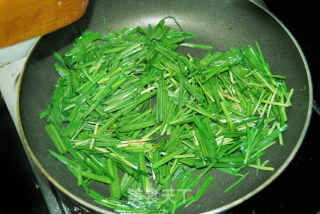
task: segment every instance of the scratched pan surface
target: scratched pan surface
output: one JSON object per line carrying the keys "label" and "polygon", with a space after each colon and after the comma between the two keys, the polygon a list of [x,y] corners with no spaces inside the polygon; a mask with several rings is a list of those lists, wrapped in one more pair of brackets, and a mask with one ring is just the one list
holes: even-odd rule
{"label": "scratched pan surface", "polygon": [[[269,164],[276,169],[272,172],[259,172],[257,177],[254,173],[233,189],[226,193],[222,192],[237,179],[214,169],[211,173],[216,177],[214,183],[199,202],[195,203],[187,208],[180,209],[177,213],[194,213],[207,212],[216,213],[230,208],[253,196],[270,183],[286,168],[301,145],[309,123],[311,112],[312,91],[310,75],[306,61],[301,50],[293,37],[275,17],[252,3],[244,0],[209,0],[199,1],[187,0],[183,1],[141,0],[132,1],[122,0],[113,1],[97,0],[90,2],[85,16],[72,25],[41,38],[30,55],[20,80],[19,107],[21,127],[21,132],[24,138],[24,142],[37,165],[52,183],[67,197],[90,210],[102,212],[112,212],[93,201],[77,184],[75,177],[58,161],[48,153],[48,149],[56,150],[48,137],[44,128],[46,121],[39,119],[38,114],[45,110],[51,99],[59,75],[54,68],[55,58],[52,54],[52,50],[62,54],[72,47],[72,43],[85,29],[104,32],[103,20],[106,19],[109,29],[118,30],[125,26],[134,27],[138,25],[145,27],[149,24],[155,25],[162,18],[169,15],[175,17],[185,30],[195,33],[198,37],[192,41],[213,45],[215,51],[225,51],[234,46],[243,47],[258,42],[266,59],[270,66],[273,73],[287,76],[287,87],[295,89],[292,101],[292,107],[288,109],[288,129],[283,135],[285,146],[276,145],[268,150],[262,160],[270,160]],[[204,55],[204,52],[187,49],[179,49],[184,53],[189,52],[193,55],[200,57]],[[107,187],[96,185],[95,189],[103,194],[108,195]],[[167,21],[168,25],[176,28],[173,22]]]}

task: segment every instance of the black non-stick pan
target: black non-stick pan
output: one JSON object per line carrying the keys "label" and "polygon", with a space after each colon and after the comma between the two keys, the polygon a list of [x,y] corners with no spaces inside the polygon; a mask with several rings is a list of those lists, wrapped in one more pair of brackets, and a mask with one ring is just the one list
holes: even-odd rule
{"label": "black non-stick pan", "polygon": [[[32,51],[20,79],[18,112],[21,131],[25,145],[36,164],[54,186],[67,197],[92,211],[105,212],[113,212],[96,203],[78,186],[75,178],[61,163],[48,153],[49,149],[55,150],[54,145],[47,135],[44,128],[46,121],[39,118],[38,114],[45,110],[51,99],[59,75],[54,68],[55,58],[51,52],[55,51],[62,54],[71,48],[74,40],[85,30],[105,32],[103,23],[105,19],[110,29],[119,30],[125,26],[129,28],[139,26],[146,27],[148,23],[154,25],[166,16],[174,16],[184,29],[197,35],[193,42],[213,45],[215,51],[225,51],[234,46],[244,47],[257,41],[273,73],[287,76],[287,85],[289,89],[294,88],[294,94],[292,100],[292,107],[288,108],[288,130],[283,134],[284,146],[276,145],[267,150],[264,160],[270,160],[269,164],[276,169],[272,172],[260,172],[257,176],[253,174],[227,193],[223,191],[238,178],[214,170],[210,172],[215,176],[215,182],[200,200],[187,208],[181,208],[178,213],[196,213],[205,212],[216,213],[230,208],[253,196],[279,176],[295,155],[302,142],[310,120],[312,105],[312,85],[306,60],[299,46],[289,31],[271,14],[252,3],[246,0],[204,0],[200,1],[188,0],[181,1],[173,0],[91,0],[85,16],[72,25],[41,38]],[[107,194],[106,186],[97,185],[95,190],[103,194]],[[201,57],[205,52],[192,50],[191,54]],[[176,29],[175,24],[169,20],[165,23]],[[188,48],[183,50],[184,53],[189,52]]]}

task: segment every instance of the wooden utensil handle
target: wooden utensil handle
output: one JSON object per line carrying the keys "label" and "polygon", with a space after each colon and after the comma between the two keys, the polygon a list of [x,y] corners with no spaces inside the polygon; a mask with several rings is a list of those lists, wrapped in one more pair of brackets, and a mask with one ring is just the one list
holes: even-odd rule
{"label": "wooden utensil handle", "polygon": [[0,0],[0,47],[3,47],[17,43],[31,38],[49,33],[72,23],[80,18],[86,10],[88,4],[88,0],[15,0]]}

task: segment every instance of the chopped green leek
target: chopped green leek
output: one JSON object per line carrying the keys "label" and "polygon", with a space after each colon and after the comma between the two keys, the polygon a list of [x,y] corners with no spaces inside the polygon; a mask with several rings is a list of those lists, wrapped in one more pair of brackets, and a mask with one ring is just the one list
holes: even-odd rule
{"label": "chopped green leek", "polygon": [[[211,184],[221,182],[210,175],[214,170],[242,177],[224,191],[229,192],[254,170],[275,171],[263,157],[269,147],[277,143],[285,147],[285,136],[281,133],[287,129],[286,121],[291,117],[285,112],[292,104],[293,89],[288,90],[285,82],[286,76],[272,74],[269,66],[265,61],[260,48],[256,42],[256,48],[250,45],[244,48],[231,48],[223,52],[213,52],[210,44],[197,44],[185,41],[196,37],[193,33],[185,31],[173,17],[166,17],[155,26],[148,25],[146,29],[139,26],[135,28],[112,31],[103,23],[108,33],[104,36],[98,32],[85,31],[74,43],[73,48],[62,55],[55,53],[57,60],[54,66],[60,76],[51,102],[46,110],[39,114],[40,118],[47,118],[48,124],[44,127],[56,148],[57,153],[51,150],[48,151],[64,164],[75,177],[75,181],[98,203],[122,213],[175,213],[180,206],[187,207],[200,200]],[[185,50],[191,48],[204,49],[206,55],[201,59],[195,56],[181,54],[176,50],[183,45]],[[109,186],[110,197],[101,194],[93,187],[92,183]],[[178,26],[175,30],[165,25],[166,19],[173,19]],[[195,195],[190,194],[198,183],[199,187]],[[198,177],[193,176],[198,172]],[[175,179],[177,184],[173,185]]]}

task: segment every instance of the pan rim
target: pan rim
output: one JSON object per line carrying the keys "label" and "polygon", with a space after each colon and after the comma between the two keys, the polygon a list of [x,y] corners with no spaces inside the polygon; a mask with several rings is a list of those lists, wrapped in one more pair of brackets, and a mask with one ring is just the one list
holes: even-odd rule
{"label": "pan rim", "polygon": [[[297,49],[303,62],[306,72],[308,81],[309,93],[309,97],[308,110],[304,126],[301,134],[294,148],[288,157],[279,168],[273,175],[259,186],[250,192],[240,198],[225,205],[210,211],[203,212],[207,214],[219,213],[227,210],[240,204],[255,195],[263,189],[270,184],[287,168],[294,158],[302,144],[310,124],[312,112],[313,91],[312,80],[308,64],[305,56],[302,49],[297,41],[293,35],[285,25],[271,12],[265,8],[258,4],[252,0],[248,0],[264,11],[274,19],[285,31],[293,42]],[[16,105],[17,116],[18,122],[18,130],[21,136],[22,142],[31,158],[39,169],[51,183],[63,193],[78,203],[94,211],[102,213],[115,213],[104,209],[103,209],[88,202],[80,198],[72,193],[55,180],[44,168],[39,161],[32,151],[27,140],[23,130],[22,123],[20,115],[20,91],[24,73],[28,62],[39,41],[42,39],[42,35],[35,44],[34,44],[25,61],[20,75],[17,87],[16,96],[17,100]]]}

